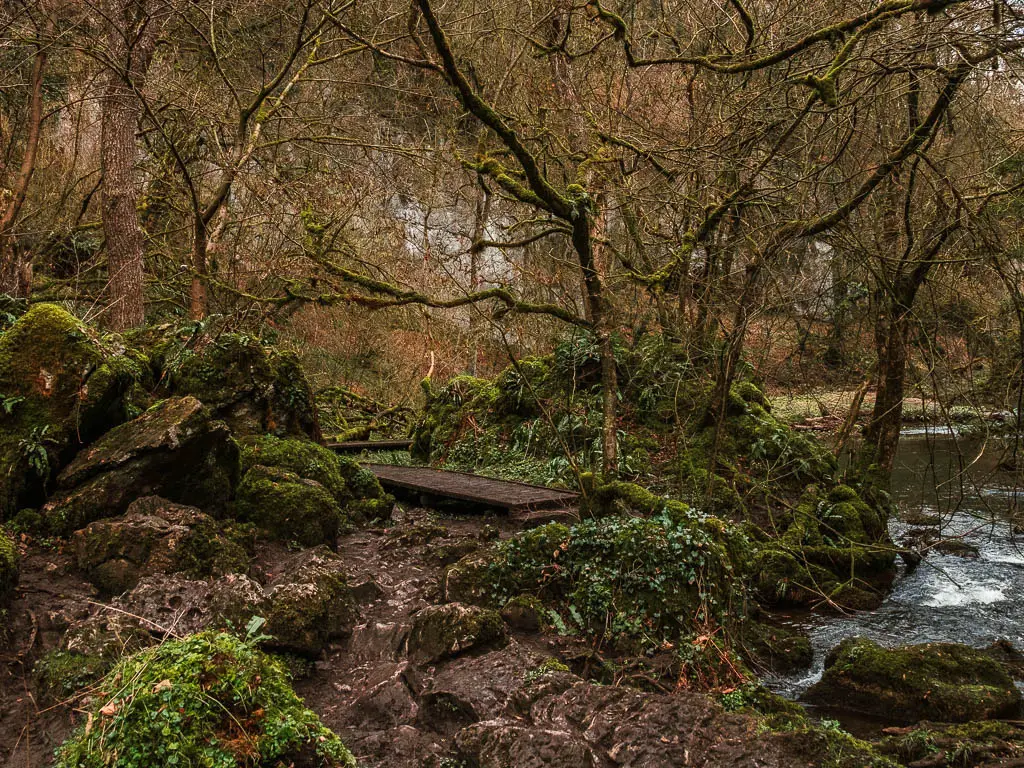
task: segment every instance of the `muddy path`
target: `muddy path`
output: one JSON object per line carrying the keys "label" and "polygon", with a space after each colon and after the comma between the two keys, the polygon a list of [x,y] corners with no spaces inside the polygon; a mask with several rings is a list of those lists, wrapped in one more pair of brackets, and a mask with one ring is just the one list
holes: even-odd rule
{"label": "muddy path", "polygon": [[[423,617],[435,613],[462,616],[470,608],[443,602],[441,585],[444,567],[496,538],[509,536],[519,527],[506,517],[452,516],[425,509],[398,507],[387,527],[360,530],[341,537],[337,544],[360,615],[351,633],[313,659],[290,658],[297,691],[330,728],[340,735],[364,767],[537,766],[594,768],[608,766],[784,766],[817,764],[814,745],[782,734],[761,731],[753,717],[727,714],[706,696],[685,691],[663,695],[623,685],[595,685],[551,662],[565,660],[579,673],[582,641],[543,633],[510,619],[496,636],[457,636],[456,648],[431,648],[431,637],[422,631]],[[54,750],[82,720],[89,688],[61,700],[41,698],[37,660],[61,646],[64,630],[78,620],[111,609],[75,571],[70,556],[57,547],[33,547],[24,558],[22,580],[5,629],[7,636],[0,662],[0,766],[33,768],[50,765]],[[261,583],[272,581],[295,553],[282,545],[261,545],[249,574]]]}

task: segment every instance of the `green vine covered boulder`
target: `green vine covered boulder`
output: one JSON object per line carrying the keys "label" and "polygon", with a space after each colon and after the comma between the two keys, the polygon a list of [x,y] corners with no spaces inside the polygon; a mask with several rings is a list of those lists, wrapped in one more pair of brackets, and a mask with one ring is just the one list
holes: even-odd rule
{"label": "green vine covered boulder", "polygon": [[295,694],[284,666],[256,648],[255,643],[224,633],[204,632],[142,651],[122,661],[98,684],[87,723],[57,751],[56,768],[151,768],[155,766],[207,766],[213,768],[272,767],[302,764],[324,768],[355,768],[357,762],[343,744]]}
{"label": "green vine covered boulder", "polygon": [[239,519],[252,523],[276,539],[289,542],[293,541],[306,546],[325,544],[334,547],[345,518],[339,505],[331,493],[320,483],[302,478],[298,474],[281,469],[257,465],[247,472],[238,487],[235,509]]}

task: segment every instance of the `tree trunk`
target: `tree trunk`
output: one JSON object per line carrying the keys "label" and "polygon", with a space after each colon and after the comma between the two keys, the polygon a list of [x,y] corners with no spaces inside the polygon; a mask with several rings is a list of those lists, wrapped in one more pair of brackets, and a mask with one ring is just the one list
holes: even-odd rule
{"label": "tree trunk", "polygon": [[42,87],[47,58],[47,48],[40,44],[35,55],[31,78],[31,92],[27,119],[25,148],[20,169],[10,200],[0,216],[0,292],[21,298],[28,298],[31,288],[32,270],[31,259],[26,258],[19,252],[13,230],[27,195],[29,184],[34,172],[43,118],[42,110],[43,100]]}
{"label": "tree trunk", "polygon": [[143,268],[144,236],[137,211],[143,188],[136,166],[138,151],[136,135],[143,109],[136,91],[142,87],[161,27],[161,19],[154,15],[155,2],[144,0],[112,0],[105,5],[107,23],[106,44],[110,62],[104,94],[101,124],[101,163],[103,174],[103,191],[101,211],[108,259],[108,313],[105,320],[107,326],[117,331],[140,325],[144,322]]}
{"label": "tree trunk", "polygon": [[872,475],[879,484],[887,487],[899,441],[902,420],[907,358],[907,346],[909,335],[911,314],[908,306],[899,300],[886,297],[884,305],[879,310],[875,326],[875,342],[878,362],[876,398],[870,421],[864,431],[863,444],[859,453],[858,463],[861,470]]}
{"label": "tree trunk", "polygon": [[107,326],[117,331],[141,325],[144,320],[143,287],[143,260],[144,236],[138,220],[137,210],[143,187],[134,168],[137,156],[136,134],[141,108],[130,86],[124,82],[120,74],[111,71],[103,102],[101,157],[103,173],[102,219],[105,234],[109,277]]}

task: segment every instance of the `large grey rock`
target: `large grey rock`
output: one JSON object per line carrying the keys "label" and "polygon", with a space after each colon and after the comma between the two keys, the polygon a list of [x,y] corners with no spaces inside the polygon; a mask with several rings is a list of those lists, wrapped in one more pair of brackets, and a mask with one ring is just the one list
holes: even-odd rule
{"label": "large grey rock", "polygon": [[133,500],[145,495],[158,495],[175,502],[197,506],[206,512],[216,514],[225,508],[238,477],[239,451],[225,423],[212,420],[209,413],[196,398],[186,397],[169,399],[151,408],[137,418],[110,431],[94,444],[80,453],[57,477],[57,494],[43,509],[44,522],[50,531],[59,535],[67,535],[95,520],[122,514]]}

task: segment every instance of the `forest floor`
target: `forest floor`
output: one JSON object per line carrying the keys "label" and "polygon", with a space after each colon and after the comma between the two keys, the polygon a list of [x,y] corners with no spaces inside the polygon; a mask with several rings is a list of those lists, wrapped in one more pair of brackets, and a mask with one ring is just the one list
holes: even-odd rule
{"label": "forest floor", "polygon": [[[441,580],[445,565],[497,536],[509,536],[517,527],[504,516],[442,515],[429,509],[397,507],[387,527],[364,529],[342,536],[338,544],[361,615],[350,638],[331,646],[317,661],[295,660],[297,691],[328,727],[340,735],[364,768],[411,766],[438,768],[463,764],[450,755],[470,753],[484,765],[546,766],[564,768],[599,766],[757,766],[765,768],[816,764],[815,746],[795,734],[759,732],[755,717],[726,713],[710,698],[702,694],[670,695],[623,686],[596,685],[568,672],[545,673],[555,657],[570,662],[594,655],[583,641],[510,625],[504,638],[440,658],[422,659],[410,637],[417,611],[442,604]],[[0,764],[9,768],[34,768],[50,764],[54,750],[84,719],[89,706],[90,688],[64,701],[37,701],[33,664],[47,652],[59,647],[64,629],[86,616],[111,609],[75,571],[70,555],[56,547],[34,545],[25,557],[16,598],[9,611],[8,642],[0,659]],[[291,553],[279,543],[261,546],[252,570],[258,580],[271,580]]]}

